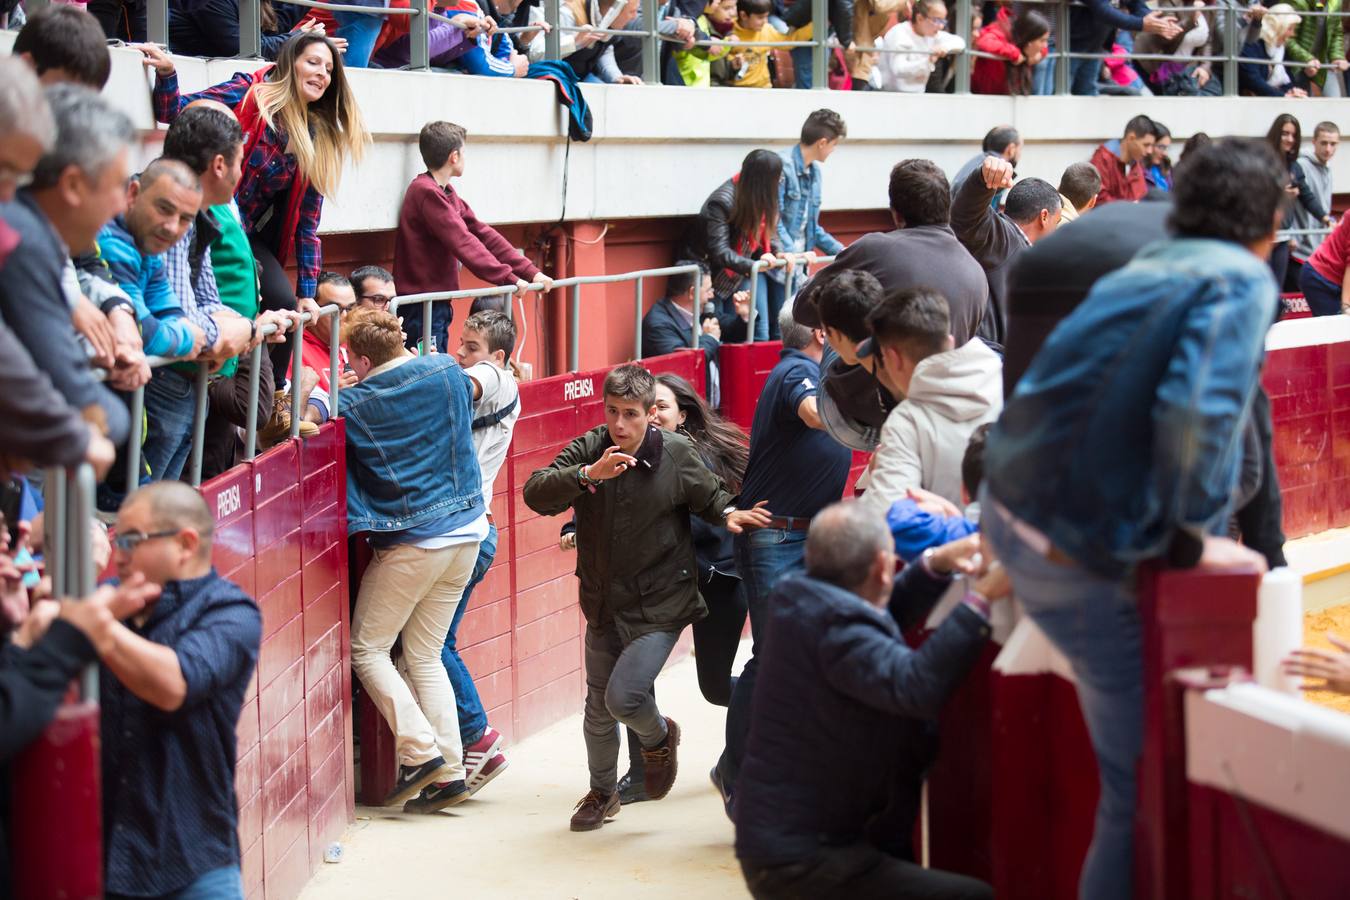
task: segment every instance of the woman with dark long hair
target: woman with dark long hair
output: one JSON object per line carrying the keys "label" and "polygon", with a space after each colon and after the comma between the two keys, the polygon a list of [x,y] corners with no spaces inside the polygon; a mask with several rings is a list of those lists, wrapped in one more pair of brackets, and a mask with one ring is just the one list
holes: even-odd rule
{"label": "woman with dark long hair", "polygon": [[[140,45],[145,65],[157,72],[152,98],[156,120],[170,125],[191,102],[202,99],[217,100],[235,112],[244,133],[242,174],[234,193],[241,221],[260,269],[262,310],[295,310],[298,305],[312,309],[322,262],[318,229],[323,200],[337,192],[345,163],[360,161],[369,137],[346,75],[340,50],[323,32],[296,33],[280,50],[275,63],[188,96],[180,95],[174,61],[157,45]],[[284,343],[272,345],[273,370],[281,374],[288,370],[293,332]],[[283,268],[294,253],[298,272],[297,287],[293,290]]]}
{"label": "woman with dark long hair", "polygon": [[1050,24],[1047,18],[1036,10],[1024,9],[1014,17],[1009,9],[1005,7],[1000,9],[995,20],[980,31],[974,44],[976,50],[995,55],[1000,59],[977,58],[972,71],[971,89],[973,93],[1024,95],[1032,94],[1033,85],[1033,69],[1047,56],[1050,37]]}
{"label": "woman with dark long hair", "polygon": [[[714,190],[705,202],[690,231],[687,250],[682,256],[705,262],[713,275],[714,288],[725,315],[733,314],[733,298],[736,291],[749,289],[753,263],[760,260],[772,263],[782,258],[782,248],[777,236],[782,159],[773,151],[757,149],[745,156],[740,172]],[[753,335],[755,341],[778,337],[777,318],[785,299],[784,286],[761,272],[757,283]]]}
{"label": "woman with dark long hair", "polygon": [[[1297,163],[1302,144],[1300,123],[1292,114],[1284,113],[1276,117],[1266,136],[1266,140],[1289,173],[1286,190],[1289,194],[1280,228],[1286,229],[1295,225],[1294,204],[1300,204],[1319,221],[1327,216],[1328,212],[1307,182],[1302,169]],[[1301,263],[1296,263],[1291,273],[1289,263],[1293,240],[1284,240],[1275,244],[1270,260],[1270,266],[1278,284],[1287,292],[1299,291]]]}
{"label": "woman with dark long hair", "polygon": [[[708,616],[693,626],[695,664],[700,689],[707,702],[724,707],[729,704],[734,683],[732,668],[747,616],[747,603],[735,565],[730,534],[691,515],[691,526],[699,574],[699,589],[708,609]],[[713,412],[688,380],[673,374],[656,375],[655,413],[652,422],[663,429],[683,434],[695,445],[708,468],[734,492],[739,490],[748,460],[748,438],[741,429]],[[644,770],[639,741],[633,731],[628,733],[630,769],[618,782],[621,804],[648,800],[644,787]]]}

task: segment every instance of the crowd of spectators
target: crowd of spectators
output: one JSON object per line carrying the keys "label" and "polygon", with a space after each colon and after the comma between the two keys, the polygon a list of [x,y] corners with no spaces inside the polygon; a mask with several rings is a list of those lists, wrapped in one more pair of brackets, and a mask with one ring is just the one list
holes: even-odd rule
{"label": "crowd of spectators", "polygon": [[[1295,279],[1318,314],[1344,311],[1350,291],[1350,230],[1277,241],[1275,224],[1328,226],[1336,124],[1319,122],[1306,158],[1298,119],[1282,113],[1264,141],[1191,136],[1174,170],[1169,129],[1143,115],[1052,183],[1016,174],[1024,144],[1016,129],[998,125],[952,180],[930,159],[901,160],[886,184],[893,229],[844,245],[820,224],[823,166],[848,133],[837,112],[811,112],[794,147],[756,150],[704,202],[677,254],[696,274],[673,276],[642,324],[647,355],[688,347],[697,321],[715,408],[721,342],[780,338],[783,350],[760,398],[748,443],[687,385],[625,364],[605,379],[605,424],[580,436],[526,482],[524,502],[545,515],[572,510],[586,635],[588,789],[570,822],[574,831],[599,829],[625,802],[666,797],[676,777],[680,726],[658,710],[652,686],[685,625],[695,624],[705,696],[728,707],[725,750],[711,776],[737,826],[737,854],[755,896],[922,889],[936,896],[987,897],[984,885],[917,867],[909,845],[933,719],[988,637],[991,605],[1012,593],[1074,665],[1101,769],[1103,800],[1082,883],[1087,897],[1129,897],[1135,759],[1139,753],[1142,676],[1132,573],[1139,560],[1257,571],[1284,563],[1268,405],[1256,378],[1280,283]],[[449,303],[434,309],[430,334],[389,310],[396,294],[456,290],[461,264],[490,284],[548,291],[553,281],[470,209],[452,182],[465,174],[467,132],[457,124],[431,121],[418,134],[424,167],[403,195],[392,272],[370,264],[345,275],[325,269],[317,228],[323,202],[370,141],[345,75],[343,50],[378,57],[378,35],[307,25],[276,49],[276,63],[186,97],[164,49],[142,43],[156,117],[167,124],[161,156],[132,173],[133,123],[97,93],[109,73],[103,30],[89,13],[59,5],[30,18],[0,73],[0,408],[7,423],[0,558],[0,681],[7,762],[50,718],[72,673],[97,658],[103,687],[106,884],[113,895],[240,894],[233,732],[262,637],[258,605],[211,568],[213,516],[185,479],[200,380],[208,382],[202,478],[234,465],[251,418],[263,443],[346,417],[349,531],[367,533],[375,555],[357,591],[352,627],[352,667],[395,735],[400,770],[386,804],[425,814],[465,801],[508,764],[456,645],[457,626],[497,550],[490,499],[520,411],[513,318],[477,301],[451,355]],[[118,578],[81,603],[50,600],[28,562],[40,544],[41,480],[22,469],[86,464],[95,470]],[[919,0],[894,43],[924,50],[924,67],[872,66],[879,81],[931,85],[951,45],[942,0]],[[1048,32],[1029,13],[999,14],[1008,54],[987,80],[1034,88]],[[802,774],[824,738],[869,733],[873,753],[833,785]],[[480,9],[459,29],[486,66],[528,72],[528,51],[500,55]],[[926,615],[953,580],[964,596],[927,644],[912,651],[900,629]],[[699,14],[759,40],[774,31],[764,0]],[[619,43],[583,33],[574,41],[601,69],[623,66]],[[839,505],[855,449],[873,452],[858,500]],[[611,29],[636,7],[593,4],[572,14]],[[1148,11],[1139,29],[1165,38],[1186,34],[1177,17]],[[744,47],[736,80],[767,83],[767,63]],[[749,614],[752,659],[733,681],[734,642]],[[618,777],[619,723],[628,726],[632,769]],[[1339,679],[1333,664],[1313,654],[1294,669]],[[675,51],[670,60],[681,79],[700,67]],[[802,272],[818,253],[835,259],[807,280]],[[332,338],[341,343],[337,384],[328,366]],[[141,470],[126,472],[127,447],[140,446]],[[854,28],[841,5],[833,27]],[[131,421],[139,391],[146,421]]]}
{"label": "crowd of spectators", "polygon": [[[1223,93],[1223,64],[1214,57],[1239,56],[1237,93],[1259,96],[1346,97],[1346,38],[1339,0],[1301,0],[1273,5],[1236,0],[1206,6],[1186,0],[1094,0],[1072,4],[1072,13],[1054,3],[1026,4],[997,0],[976,4],[969,23],[959,23],[943,0],[830,0],[827,21],[829,86],[836,89],[942,93],[954,90],[954,57],[972,53],[971,89],[975,94],[1054,94],[1056,69],[1063,64],[1071,94],[1211,96]],[[497,77],[547,77],[615,84],[642,84],[645,24],[639,0],[563,0],[556,23],[545,22],[542,0],[441,0],[433,8],[444,17],[428,23],[428,61],[438,70]],[[816,37],[808,0],[664,0],[657,10],[658,80],[667,85],[810,88],[813,80],[811,46]],[[260,0],[260,54],[273,61],[295,34],[326,36],[350,68],[406,68],[410,62],[409,16],[382,12],[408,8],[410,0],[354,0],[348,5],[372,9],[333,11]],[[240,48],[239,4],[232,0],[169,0],[168,49],[175,53],[213,58],[237,56]],[[91,0],[88,6],[109,39],[142,44],[146,39],[145,0]],[[545,34],[558,30],[560,66],[547,64]],[[1068,14],[1068,47],[1056,48],[1057,22]],[[23,7],[11,0],[8,14],[12,27],[24,21]],[[1237,18],[1235,46],[1225,46],[1229,17]]]}

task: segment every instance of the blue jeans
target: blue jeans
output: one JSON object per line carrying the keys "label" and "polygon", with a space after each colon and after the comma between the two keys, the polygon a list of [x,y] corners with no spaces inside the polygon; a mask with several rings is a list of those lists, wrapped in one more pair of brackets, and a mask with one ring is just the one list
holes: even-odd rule
{"label": "blue jeans", "polygon": [[798,47],[791,49],[790,55],[793,63],[794,75],[794,89],[811,89],[813,85],[813,47]]}
{"label": "blue jeans", "polygon": [[[755,341],[764,341],[781,337],[777,318],[785,301],[785,288],[783,284],[772,280],[766,273],[761,272],[758,277],[758,286],[755,299],[754,328],[753,336]],[[748,278],[743,281],[739,290],[750,290],[750,281]]]}
{"label": "blue jeans", "polygon": [[1087,96],[1098,96],[1097,80],[1102,68],[1102,59],[1071,59],[1070,64],[1070,87],[1072,95]]}
{"label": "blue jeans", "polygon": [[147,423],[146,437],[143,449],[143,458],[149,469],[150,477],[141,481],[177,480],[181,477],[191,446],[192,430],[195,407],[194,398],[194,380],[188,376],[168,368],[162,367],[154,370],[151,381],[145,386],[145,407]]}
{"label": "blue jeans", "polygon": [[483,737],[488,724],[486,714],[472,678],[457,649],[457,634],[473,590],[483,578],[494,560],[497,547],[498,533],[494,525],[490,524],[488,535],[480,544],[477,558],[469,580],[453,616],[441,654],[441,660],[447,672],[455,698],[462,743],[466,748]]}
{"label": "blue jeans", "polygon": [[1081,709],[1097,757],[1101,788],[1092,841],[1080,876],[1079,896],[1101,900],[1127,900],[1132,897],[1134,815],[1136,802],[1136,767],[1141,752],[1143,728],[1143,677],[1141,624],[1132,580],[1108,580],[1076,565],[1053,562],[1027,544],[983,493],[981,529],[1011,578],[1016,596],[1030,616],[1073,666]]}
{"label": "blue jeans", "polygon": [[[1033,68],[1033,95],[1054,95],[1055,88],[1056,58],[1045,58]],[[1055,50],[1055,44],[1052,38],[1048,46],[1048,53],[1053,54]]]}
{"label": "blue jeans", "polygon": [[751,718],[751,704],[757,668],[757,653],[770,611],[769,598],[777,582],[785,576],[804,570],[805,531],[763,529],[735,536],[735,562],[746,593],[752,636],[752,654],[735,683],[728,709],[726,727],[726,746],[718,765],[720,777],[727,788],[732,791],[745,754]]}
{"label": "blue jeans", "polygon": [[[241,869],[236,865],[212,870],[202,875],[186,886],[169,894],[161,895],[160,900],[242,900],[243,896]],[[108,894],[108,900],[119,900],[121,895]]]}
{"label": "blue jeans", "polygon": [[1313,316],[1339,315],[1341,311],[1341,286],[1330,281],[1305,262],[1300,273],[1300,286]]}
{"label": "blue jeans", "polygon": [[348,41],[348,47],[343,56],[344,63],[347,67],[358,68],[368,68],[375,44],[385,20],[384,17],[369,14],[346,12],[334,12],[333,14],[339,26],[336,35]]}

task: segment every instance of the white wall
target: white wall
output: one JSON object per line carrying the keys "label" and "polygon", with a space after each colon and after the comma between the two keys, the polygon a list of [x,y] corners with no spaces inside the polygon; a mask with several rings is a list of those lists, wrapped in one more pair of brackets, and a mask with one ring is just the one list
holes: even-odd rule
{"label": "white wall", "polygon": [[[884,209],[887,175],[894,162],[912,156],[931,157],[951,173],[977,151],[984,132],[999,122],[1016,125],[1027,140],[1020,172],[1056,182],[1066,164],[1087,159],[1100,141],[1118,136],[1126,119],[1141,111],[1169,125],[1178,144],[1192,133],[1263,135],[1278,112],[1295,111],[1309,139],[1315,122],[1344,114],[1348,104],[1335,100],[1286,101],[1249,98],[1027,98],[612,86],[585,84],[583,91],[595,117],[592,141],[571,146],[566,219],[597,220],[695,213],[708,193],[735,170],[750,148],[790,146],[809,111],[825,104],[841,113],[850,127],[849,137],[826,166],[824,202],[827,209]],[[354,71],[351,78],[375,141],[362,166],[348,173],[338,196],[324,204],[323,231],[344,232],[393,228],[404,187],[422,168],[416,147],[416,133],[424,122],[444,117],[469,129],[468,171],[460,189],[481,216],[493,223],[555,221],[560,217],[565,151],[565,115],[550,83],[429,73]],[[106,90],[145,130],[147,160],[156,150],[147,79],[134,50],[113,49],[113,75]],[[259,65],[256,61],[181,59],[180,82],[185,91],[197,90]],[[1337,185],[1350,189],[1350,152],[1334,162]],[[0,48],[9,48],[13,36],[0,33]]]}

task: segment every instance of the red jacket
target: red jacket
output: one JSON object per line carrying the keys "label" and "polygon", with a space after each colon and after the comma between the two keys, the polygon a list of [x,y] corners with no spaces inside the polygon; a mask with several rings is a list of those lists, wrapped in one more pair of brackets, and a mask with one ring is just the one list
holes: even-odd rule
{"label": "red jacket", "polygon": [[1098,205],[1114,201],[1137,201],[1142,199],[1149,190],[1142,161],[1133,164],[1127,174],[1125,165],[1118,156],[1119,140],[1100,145],[1093,154],[1091,162],[1101,175],[1102,185],[1098,198]]}
{"label": "red jacket", "polygon": [[513,285],[517,278],[532,280],[540,271],[492,227],[478,220],[472,210],[452,188],[441,188],[427,172],[415,178],[408,188],[402,203],[396,235],[394,273],[400,295],[459,290],[459,264],[463,264],[478,278],[491,285]]}
{"label": "red jacket", "polygon": [[1010,40],[1010,14],[1007,7],[1000,9],[995,21],[981,29],[974,42],[976,50],[1000,56],[1003,59],[976,58],[971,75],[971,91],[978,94],[1009,94],[1007,82],[1007,63],[1016,63],[1022,56],[1020,49]]}

